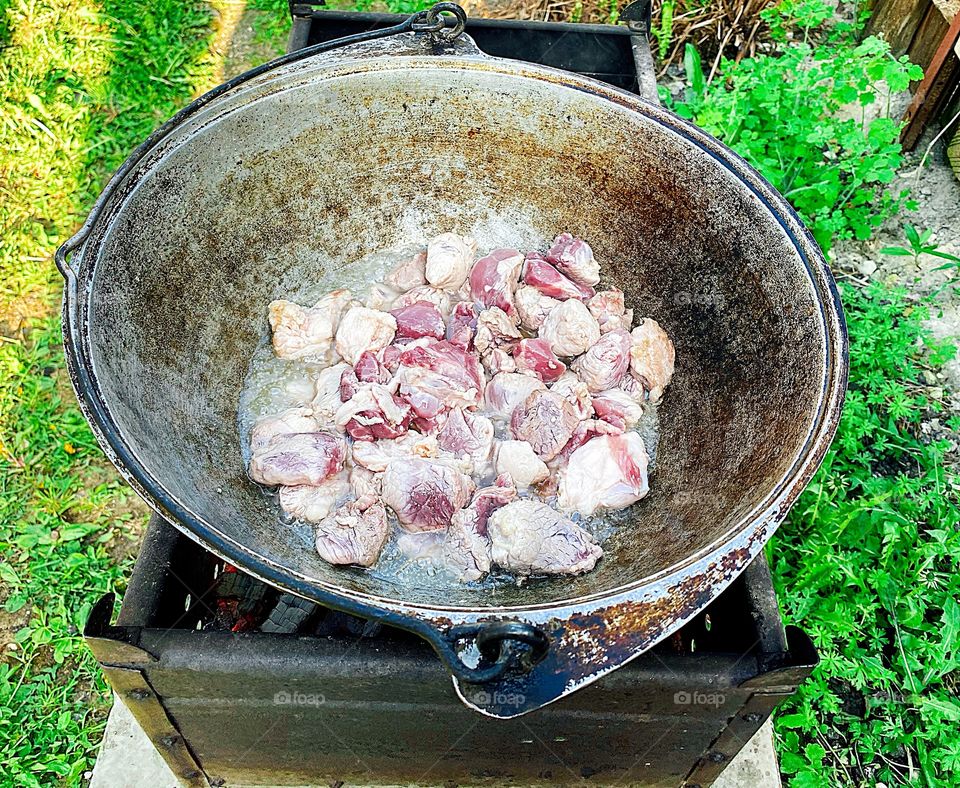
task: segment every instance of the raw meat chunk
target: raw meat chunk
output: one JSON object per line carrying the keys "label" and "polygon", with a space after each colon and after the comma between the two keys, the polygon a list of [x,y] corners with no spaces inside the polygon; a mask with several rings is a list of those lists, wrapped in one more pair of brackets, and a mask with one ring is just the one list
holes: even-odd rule
{"label": "raw meat chunk", "polygon": [[336,507],[338,502],[346,498],[351,492],[351,484],[341,474],[315,486],[304,485],[294,486],[281,486],[279,490],[279,503],[283,510],[298,519],[311,522],[318,522],[326,518]]}
{"label": "raw meat chunk", "polygon": [[597,320],[603,334],[615,329],[622,329],[629,331],[631,327],[633,318],[633,310],[625,308],[623,292],[616,288],[598,292],[588,302],[588,307],[591,313]]}
{"label": "raw meat chunk", "polygon": [[336,360],[333,348],[334,339],[341,316],[352,300],[350,290],[336,290],[318,300],[316,304],[308,309],[286,300],[274,300],[269,305],[269,322],[273,333],[272,344],[277,357],[288,360],[311,360],[327,363]]}
{"label": "raw meat chunk", "polygon": [[380,362],[374,353],[367,351],[360,356],[353,368],[347,366],[342,373],[339,392],[341,401],[346,402],[354,396],[364,383],[376,383],[384,385],[390,382],[392,376],[388,369]]}
{"label": "raw meat chunk", "polygon": [[562,233],[555,238],[554,244],[545,256],[563,273],[573,281],[583,286],[592,286],[598,284],[600,277],[599,263],[595,259],[591,248],[586,241],[575,237],[568,233]]}
{"label": "raw meat chunk", "polygon": [[470,298],[486,307],[497,307],[509,316],[514,316],[516,311],[514,304],[514,293],[517,288],[524,257],[520,252],[514,249],[497,249],[475,263],[469,276]]}
{"label": "raw meat chunk", "polygon": [[517,500],[496,510],[490,517],[487,524],[491,542],[491,556],[493,564],[521,575],[542,574],[575,574],[591,570],[603,553],[589,533],[545,504],[531,500]]}
{"label": "raw meat chunk", "polygon": [[392,508],[401,524],[406,530],[414,532],[441,529],[448,526],[454,513],[466,505],[474,488],[470,478],[451,467],[437,462],[416,458],[395,460],[389,464],[383,476],[383,501]]}
{"label": "raw meat chunk", "polygon": [[397,323],[397,338],[418,339],[424,337],[429,337],[440,339],[445,335],[445,326],[444,321],[438,309],[432,303],[421,301],[414,304],[396,309],[391,312]]}
{"label": "raw meat chunk", "polygon": [[320,431],[320,425],[311,408],[299,407],[286,410],[277,416],[263,417],[256,422],[251,432],[250,444],[251,454],[255,454],[264,450],[276,436],[300,433],[311,433]]}
{"label": "raw meat chunk", "polygon": [[473,238],[461,236],[451,233],[444,233],[430,240],[428,244],[425,271],[426,281],[434,287],[449,292],[455,292],[462,286],[468,275],[474,262],[477,246]]}
{"label": "raw meat chunk", "polygon": [[514,357],[517,369],[521,372],[529,372],[547,383],[552,383],[561,377],[566,370],[566,366],[559,360],[550,348],[549,343],[543,339],[521,339],[514,351]]}
{"label": "raw meat chunk", "polygon": [[483,366],[488,376],[492,377],[501,372],[513,373],[518,371],[517,364],[514,358],[504,350],[499,348],[493,348],[486,353],[482,359]]}
{"label": "raw meat chunk", "polygon": [[509,352],[522,337],[517,327],[516,321],[498,307],[490,307],[480,312],[477,322],[477,326],[474,343],[476,349],[483,357],[491,348],[501,348]]}
{"label": "raw meat chunk", "polygon": [[465,350],[472,350],[478,319],[478,311],[475,305],[469,302],[460,302],[454,308],[449,319],[446,332],[446,337],[451,343]]}
{"label": "raw meat chunk", "polygon": [[521,404],[532,392],[547,389],[542,381],[533,376],[516,373],[501,372],[497,374],[487,383],[484,395],[484,403],[488,416],[506,421],[510,420],[517,406]]}
{"label": "raw meat chunk", "polygon": [[599,508],[621,509],[632,504],[648,493],[647,474],[648,456],[641,437],[637,432],[628,432],[621,435],[605,435],[592,438],[570,455],[567,465],[560,478],[558,504],[561,510],[570,512],[575,511],[585,516],[591,515]]}
{"label": "raw meat chunk", "polygon": [[529,443],[519,440],[510,440],[497,443],[496,470],[498,474],[505,474],[511,478],[517,487],[525,488],[544,480],[549,476],[549,470],[547,466],[534,452]]}
{"label": "raw meat chunk", "polygon": [[345,429],[350,436],[359,441],[369,441],[379,439],[390,439],[398,437],[407,431],[412,415],[411,407],[382,384],[367,383],[361,385],[355,394],[340,407],[335,416],[335,423]]}
{"label": "raw meat chunk", "polygon": [[265,485],[283,485],[287,486],[308,485],[318,486],[342,468],[346,452],[345,442],[341,437],[325,432],[281,434],[274,436],[264,448],[253,453],[249,466],[249,475],[255,481]]}
{"label": "raw meat chunk", "polygon": [[474,474],[478,476],[484,475],[490,460],[494,438],[494,426],[490,419],[485,416],[458,409],[449,412],[443,425],[437,434],[437,441],[440,449],[461,458],[468,458],[472,466]]}
{"label": "raw meat chunk", "polygon": [[518,288],[515,294],[515,304],[522,327],[530,331],[537,331],[542,325],[550,311],[562,301],[542,294],[535,286],[523,285]]}
{"label": "raw meat chunk", "polygon": [[393,303],[398,296],[400,292],[383,283],[374,283],[369,288],[366,296],[363,300],[363,306],[373,310],[382,311],[389,311]]}
{"label": "raw meat chunk", "polygon": [[422,435],[415,432],[410,432],[394,440],[379,440],[371,442],[357,442],[353,444],[353,461],[358,465],[376,473],[382,473],[393,460],[398,460],[410,457],[423,458],[433,458],[438,456],[439,449],[436,437]]}
{"label": "raw meat chunk", "polygon": [[538,252],[531,252],[526,256],[522,276],[524,283],[537,289],[541,294],[558,300],[577,299],[587,300],[595,294],[593,288],[581,285],[568,278]]}
{"label": "raw meat chunk", "polygon": [[[379,498],[382,490],[382,480],[380,474],[375,473],[360,465],[355,465],[349,472],[349,484],[356,499],[366,501]],[[369,442],[361,445],[371,445]]]}
{"label": "raw meat chunk", "polygon": [[336,350],[348,363],[355,364],[361,355],[367,351],[376,352],[390,344],[393,340],[397,329],[396,319],[388,313],[370,309],[360,306],[349,308],[340,321],[336,335]]}
{"label": "raw meat chunk", "polygon": [[375,564],[389,535],[389,527],[384,506],[379,502],[354,501],[348,504],[318,524],[316,528],[316,549],[321,558],[334,565],[353,564],[368,567]]}
{"label": "raw meat chunk", "polygon": [[412,289],[426,284],[425,268],[427,256],[425,252],[421,251],[396,265],[385,277],[386,284],[397,291],[402,293]]}
{"label": "raw meat chunk", "polygon": [[548,389],[561,396],[572,405],[579,420],[589,419],[594,413],[590,391],[575,373],[567,371]]}
{"label": "raw meat chunk", "polygon": [[539,336],[548,342],[552,351],[559,357],[572,357],[583,353],[600,339],[600,332],[598,323],[581,301],[570,299],[560,304],[549,313],[539,331]]}
{"label": "raw meat chunk", "polygon": [[632,341],[630,369],[632,373],[642,384],[652,402],[658,401],[673,375],[675,362],[675,348],[669,337],[656,321],[651,318],[647,318],[631,332]]}
{"label": "raw meat chunk", "polygon": [[548,391],[533,391],[513,412],[510,424],[512,433],[516,439],[528,442],[536,454],[545,461],[552,459],[564,446],[573,434],[580,421],[572,405],[556,393]]}
{"label": "raw meat chunk", "polygon": [[622,431],[633,429],[641,419],[644,413],[643,407],[632,397],[626,392],[619,388],[611,388],[594,397],[592,405],[598,418],[616,426]]}
{"label": "raw meat chunk", "polygon": [[448,567],[455,572],[461,582],[480,580],[491,569],[491,547],[486,525],[491,513],[515,499],[517,492],[509,477],[499,476],[493,485],[478,490],[468,508],[460,510],[454,514],[443,542],[442,555]]}
{"label": "raw meat chunk", "polygon": [[451,312],[451,302],[449,294],[428,285],[411,289],[397,297],[392,305],[394,309],[410,306],[422,301],[429,303],[437,308],[444,320],[448,318]]}
{"label": "raw meat chunk", "polygon": [[311,404],[315,416],[326,424],[333,421],[337,410],[341,407],[342,403],[340,396],[341,383],[344,372],[351,369],[347,363],[342,362],[319,372],[315,384],[315,395]]}
{"label": "raw meat chunk", "polygon": [[631,335],[623,329],[616,329],[602,336],[579,358],[571,365],[592,393],[598,393],[617,386],[629,369],[632,343]]}
{"label": "raw meat chunk", "polygon": [[412,389],[419,389],[436,397],[447,407],[475,407],[480,401],[483,394],[485,380],[482,368],[475,355],[445,340],[440,340],[425,346],[406,349],[401,354],[397,378],[401,384]]}

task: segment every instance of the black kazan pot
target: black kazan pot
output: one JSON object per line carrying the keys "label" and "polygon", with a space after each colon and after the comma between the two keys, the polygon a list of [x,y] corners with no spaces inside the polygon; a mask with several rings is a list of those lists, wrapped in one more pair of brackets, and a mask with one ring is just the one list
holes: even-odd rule
{"label": "black kazan pot", "polygon": [[[327,43],[286,56],[222,86],[185,109],[145,142],[110,182],[79,234],[57,253],[66,284],[64,327],[70,370],[80,402],[102,446],[128,481],[156,511],[217,555],[278,587],[329,606],[405,628],[426,638],[446,663],[465,703],[489,715],[509,718],[543,706],[622,665],[674,631],[720,593],[759,553],[816,469],[837,427],[846,382],[847,340],[838,293],[819,249],[783,198],[737,155],[695,127],[634,95],[571,73],[482,54],[468,38],[445,32],[405,32],[340,48]],[[481,590],[465,585],[424,588],[325,563],[279,522],[277,506],[245,475],[237,426],[238,399],[251,353],[268,331],[265,306],[382,247],[418,242],[448,228],[475,236],[480,247],[541,248],[560,228],[588,239],[602,265],[603,286],[618,286],[639,315],[654,315],[677,344],[676,373],[660,412],[661,438],[650,494],[631,509],[632,520],[606,542],[599,566],[587,575]],[[429,29],[434,18],[420,14],[413,30]]]}

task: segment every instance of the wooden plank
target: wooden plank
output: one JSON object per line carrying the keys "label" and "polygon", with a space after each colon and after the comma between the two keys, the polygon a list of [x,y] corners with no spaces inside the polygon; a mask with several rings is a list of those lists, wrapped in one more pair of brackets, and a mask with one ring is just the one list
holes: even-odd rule
{"label": "wooden plank", "polygon": [[866,26],[866,35],[882,35],[889,44],[894,55],[899,56],[906,53],[909,49],[921,22],[932,4],[930,0],[876,0],[873,7],[873,12]]}
{"label": "wooden plank", "polygon": [[913,150],[927,124],[934,115],[945,93],[949,94],[953,85],[960,76],[960,65],[954,50],[960,40],[960,14],[956,14],[932,57],[928,66],[925,70],[925,75],[904,117],[906,124],[901,134],[901,141],[906,149]]}
{"label": "wooden plank", "polygon": [[911,61],[921,66],[926,74],[930,67],[935,56],[950,28],[950,24],[945,20],[938,7],[930,2],[926,13],[918,28],[907,52]]}

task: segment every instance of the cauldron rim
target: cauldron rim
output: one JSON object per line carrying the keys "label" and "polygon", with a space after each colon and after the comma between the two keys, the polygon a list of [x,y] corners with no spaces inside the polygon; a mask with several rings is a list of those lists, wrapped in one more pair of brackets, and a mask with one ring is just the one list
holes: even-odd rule
{"label": "cauldron rim", "polygon": [[[378,55],[301,64],[259,71],[260,82],[244,74],[182,110],[138,148],[108,184],[79,234],[57,252],[57,263],[67,280],[64,304],[64,331],[70,375],[83,410],[105,452],[136,491],[162,516],[217,555],[280,588],[317,601],[419,632],[436,645],[436,626],[481,616],[548,613],[563,615],[598,607],[597,603],[646,592],[662,596],[668,589],[667,580],[676,581],[698,564],[723,554],[740,538],[742,554],[723,585],[732,580],[759,551],[818,467],[836,430],[846,388],[847,354],[846,330],[839,294],[825,261],[814,240],[787,202],[742,158],[687,121],[635,95],[585,77],[542,66],[483,56],[420,56]],[[338,77],[377,69],[422,67],[476,69],[547,81],[564,88],[583,91],[627,109],[671,130],[710,156],[756,196],[787,235],[803,263],[818,306],[824,346],[824,377],[816,414],[811,418],[809,431],[790,468],[784,472],[760,503],[714,540],[688,556],[645,577],[588,595],[535,604],[497,607],[450,606],[412,602],[355,591],[299,573],[264,557],[193,513],[172,495],[129,449],[93,375],[87,320],[95,268],[97,243],[82,246],[92,232],[102,241],[115,209],[124,202],[123,184],[150,154],[195,114],[215,108],[217,100],[231,101],[237,93],[287,72],[302,79],[304,66],[315,66],[319,74],[328,69]],[[66,255],[80,247],[75,260],[68,264]]]}

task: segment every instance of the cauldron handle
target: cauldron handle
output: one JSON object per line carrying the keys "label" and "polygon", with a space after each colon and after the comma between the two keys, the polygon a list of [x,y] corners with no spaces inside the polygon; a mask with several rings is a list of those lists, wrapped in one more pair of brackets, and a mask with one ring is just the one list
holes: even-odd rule
{"label": "cauldron handle", "polygon": [[[456,678],[470,684],[483,684],[501,679],[509,673],[526,673],[545,658],[549,649],[549,639],[543,631],[528,623],[517,621],[496,621],[465,624],[452,627],[444,635],[441,641],[433,641],[440,655]],[[471,639],[474,643],[485,666],[470,666],[463,660],[461,643]]]}

